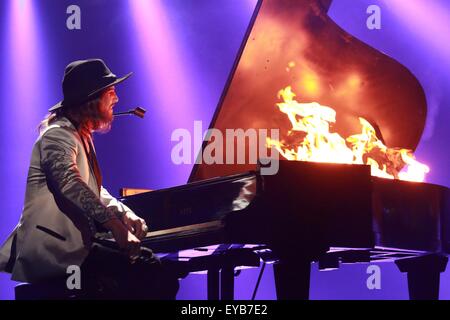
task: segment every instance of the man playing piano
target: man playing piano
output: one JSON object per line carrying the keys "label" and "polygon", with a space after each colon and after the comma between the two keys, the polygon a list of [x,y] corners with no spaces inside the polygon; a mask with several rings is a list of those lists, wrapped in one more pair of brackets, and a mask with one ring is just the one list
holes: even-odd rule
{"label": "man playing piano", "polygon": [[[80,266],[82,289],[87,298],[101,298],[174,299],[178,288],[178,280],[167,272],[158,259],[151,251],[140,247],[140,241],[148,231],[145,221],[134,214],[130,209],[110,195],[102,185],[102,180],[92,141],[92,132],[105,132],[110,129],[113,118],[113,107],[118,101],[114,86],[128,78],[132,73],[118,79],[99,58],[72,62],[66,67],[63,82],[64,100],[50,109],[50,113],[40,125],[40,134],[34,146],[28,174],[24,208],[19,223],[0,250],[0,270],[12,273],[12,280],[33,283],[56,281],[65,283],[69,266]],[[102,230],[111,232],[120,250],[109,249],[94,242],[95,237]]]}

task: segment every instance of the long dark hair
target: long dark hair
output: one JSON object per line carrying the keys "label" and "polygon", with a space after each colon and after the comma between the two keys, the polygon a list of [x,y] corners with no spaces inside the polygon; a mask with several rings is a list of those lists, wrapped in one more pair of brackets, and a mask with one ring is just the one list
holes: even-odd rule
{"label": "long dark hair", "polygon": [[107,132],[111,127],[112,119],[109,119],[102,111],[100,107],[100,95],[94,99],[87,102],[81,105],[73,107],[63,107],[47,115],[45,119],[41,121],[38,129],[40,133],[44,130],[56,120],[61,117],[66,117],[75,125],[79,134],[83,137],[90,137],[93,131]]}

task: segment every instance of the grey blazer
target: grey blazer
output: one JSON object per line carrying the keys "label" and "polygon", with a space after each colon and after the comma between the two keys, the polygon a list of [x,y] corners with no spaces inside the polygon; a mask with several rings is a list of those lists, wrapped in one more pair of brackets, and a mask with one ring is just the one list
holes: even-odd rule
{"label": "grey blazer", "polygon": [[93,238],[97,232],[95,222],[102,223],[116,216],[121,216],[126,212],[131,210],[111,196],[103,187],[99,188],[93,169],[89,163],[82,139],[71,122],[64,117],[55,121],[41,133],[34,145],[28,174],[24,207],[19,223],[0,249],[0,271],[10,272],[13,280],[32,283],[47,279],[66,275],[67,267],[71,265],[81,265],[89,252]]}

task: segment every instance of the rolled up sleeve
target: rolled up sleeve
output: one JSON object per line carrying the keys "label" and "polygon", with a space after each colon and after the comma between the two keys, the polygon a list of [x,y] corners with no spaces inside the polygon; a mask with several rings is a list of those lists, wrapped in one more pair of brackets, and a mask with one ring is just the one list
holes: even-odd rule
{"label": "rolled up sleeve", "polygon": [[128,212],[133,213],[133,211],[124,204],[118,200],[109,193],[107,189],[102,186],[100,192],[100,198],[103,204],[107,207],[113,210],[118,218],[122,218],[124,214]]}

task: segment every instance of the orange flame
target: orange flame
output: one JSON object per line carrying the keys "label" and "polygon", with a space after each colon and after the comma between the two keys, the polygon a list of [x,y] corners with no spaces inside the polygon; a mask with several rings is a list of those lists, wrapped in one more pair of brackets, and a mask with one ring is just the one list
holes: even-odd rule
{"label": "orange flame", "polygon": [[336,122],[336,113],[334,109],[315,102],[309,103],[299,103],[294,99],[296,95],[289,86],[279,92],[278,97],[283,99],[283,102],[277,104],[281,112],[287,115],[292,125],[289,135],[295,136],[301,133],[302,137],[298,138],[293,142],[282,141],[267,139],[267,146],[276,148],[283,157],[289,160],[336,163],[359,164],[371,165],[371,175],[379,177],[412,181],[424,181],[426,175],[429,171],[429,167],[415,160],[411,150],[386,147],[377,136],[374,128],[365,118],[359,118],[362,129],[360,134],[353,135],[345,139],[338,134],[330,132],[330,124]]}

